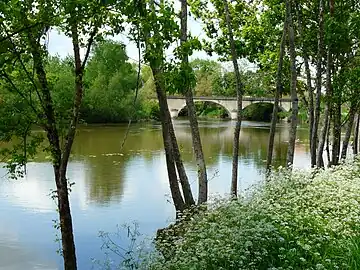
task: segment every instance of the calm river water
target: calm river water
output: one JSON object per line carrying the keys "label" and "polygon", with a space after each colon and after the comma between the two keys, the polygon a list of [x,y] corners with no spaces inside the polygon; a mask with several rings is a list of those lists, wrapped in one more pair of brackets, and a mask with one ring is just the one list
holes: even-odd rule
{"label": "calm river water", "polygon": [[[158,228],[164,227],[174,218],[174,210],[169,200],[169,192],[160,124],[141,123],[132,125],[124,149],[119,151],[127,126],[84,126],[78,131],[68,175],[71,182],[75,182],[71,194],[71,204],[79,269],[96,269],[91,258],[102,259],[105,253],[101,249],[102,241],[98,236],[99,231],[117,232],[117,225],[137,221],[141,233],[151,236]],[[53,221],[57,218],[56,205],[49,195],[55,187],[53,179],[52,168],[45,154],[40,154],[38,158],[28,165],[28,174],[24,179],[14,180],[7,179],[5,169],[0,169],[0,270],[49,269],[62,269],[62,259],[56,252],[59,247]],[[201,121],[200,126],[210,181],[209,186],[211,195],[229,193],[231,170],[232,141],[234,121]],[[244,121],[241,133],[239,187],[243,190],[263,179],[269,129],[269,124]],[[196,192],[196,169],[191,149],[190,129],[187,120],[174,120],[176,133],[185,164],[194,189]],[[308,167],[309,162],[308,131],[299,127],[295,161],[296,167]],[[276,164],[284,165],[288,141],[288,125],[284,123],[279,125],[275,141],[275,150]]]}

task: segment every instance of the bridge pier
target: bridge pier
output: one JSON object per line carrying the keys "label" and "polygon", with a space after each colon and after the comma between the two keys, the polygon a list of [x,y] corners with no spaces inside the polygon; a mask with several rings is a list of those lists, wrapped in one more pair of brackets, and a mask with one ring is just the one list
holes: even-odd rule
{"label": "bridge pier", "polygon": [[237,111],[235,110],[233,110],[230,112],[230,116],[231,120],[236,120],[237,118]]}
{"label": "bridge pier", "polygon": [[171,109],[170,112],[171,118],[175,118],[178,117],[179,110],[177,109]]}

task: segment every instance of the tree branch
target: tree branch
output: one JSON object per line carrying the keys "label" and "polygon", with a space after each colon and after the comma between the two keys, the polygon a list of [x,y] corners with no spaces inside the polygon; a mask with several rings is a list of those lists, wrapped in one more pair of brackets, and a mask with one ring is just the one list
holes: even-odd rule
{"label": "tree branch", "polygon": [[[21,55],[16,48],[16,46],[11,38],[9,38],[9,40],[13,48],[13,50],[20,64],[28,78],[34,87],[35,90],[40,101],[40,103],[44,110],[46,109],[43,106],[42,98],[39,92],[36,84],[33,78],[30,74],[21,58]],[[2,23],[2,27],[5,32],[8,37],[9,35],[7,29],[3,22]]]}
{"label": "tree branch", "polygon": [[14,83],[10,77],[9,76],[9,75],[4,72],[3,71],[0,75],[1,76],[5,78],[11,86],[21,97],[30,107],[34,112],[39,119],[40,121],[41,119],[40,114],[33,105],[26,97],[18,88]]}
{"label": "tree branch", "polygon": [[38,23],[33,24],[35,25],[30,25],[22,28],[10,34],[7,34],[6,37],[4,37],[0,39],[0,43],[5,41],[5,40],[9,39],[18,34],[26,30],[28,30],[39,25],[41,25],[42,22],[38,22]]}
{"label": "tree branch", "polygon": [[90,35],[86,49],[86,51],[83,62],[82,62],[81,67],[84,71],[85,66],[90,54],[91,48],[93,44],[95,36],[99,28],[97,25],[96,25]]}

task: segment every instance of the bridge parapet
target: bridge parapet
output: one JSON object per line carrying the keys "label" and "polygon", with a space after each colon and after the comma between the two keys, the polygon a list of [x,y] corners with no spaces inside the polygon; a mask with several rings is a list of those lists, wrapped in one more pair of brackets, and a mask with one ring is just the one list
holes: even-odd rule
{"label": "bridge parapet", "polygon": [[[237,97],[233,97],[215,96],[194,96],[193,99],[196,100],[210,101],[213,100],[231,100],[236,101],[237,99]],[[242,99],[244,101],[248,101],[267,102],[274,102],[275,100],[275,98],[271,97],[257,97],[247,96],[243,96]],[[175,96],[171,95],[173,96],[167,96],[167,100],[172,99],[185,100],[185,97],[181,96]],[[279,101],[282,102],[291,102],[291,99],[289,98],[280,98]]]}

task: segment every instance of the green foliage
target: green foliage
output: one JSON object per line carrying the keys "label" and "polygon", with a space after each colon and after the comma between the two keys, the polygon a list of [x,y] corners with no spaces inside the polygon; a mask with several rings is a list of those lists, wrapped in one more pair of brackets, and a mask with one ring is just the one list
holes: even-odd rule
{"label": "green foliage", "polygon": [[[92,53],[92,57],[89,61],[85,77],[85,81],[87,88],[81,113],[82,119],[89,123],[93,122],[100,123],[109,122],[113,123],[125,121],[136,116],[134,111],[139,107],[134,107],[133,102],[137,85],[137,72],[132,65],[128,62],[128,58],[126,54],[124,45],[114,41],[106,40],[96,44]],[[138,106],[138,101],[135,106]]]}
{"label": "green foliage", "polygon": [[74,97],[75,90],[74,85],[75,78],[73,70],[74,70],[74,61],[73,57],[68,56],[64,60],[57,56],[50,56],[47,60],[46,70],[49,84],[50,85],[52,97],[54,101],[54,107],[55,113],[57,120],[57,124],[60,131],[65,131],[68,126],[70,120]]}
{"label": "green foliage", "polygon": [[164,253],[157,260],[152,262],[152,269],[357,269],[360,258],[359,254],[360,228],[359,224],[360,200],[358,195],[360,191],[360,172],[359,161],[358,161],[322,171],[310,171],[306,172],[296,170],[291,173],[285,169],[281,169],[271,175],[268,182],[254,191],[250,197],[235,201],[219,200],[208,206],[208,211],[191,217],[190,221],[183,221],[169,229],[167,239],[157,243],[159,249]]}
{"label": "green foliage", "polygon": [[143,100],[141,104],[141,111],[139,112],[139,116],[141,119],[154,120],[159,120],[160,118],[160,109],[157,101],[155,100]]}

